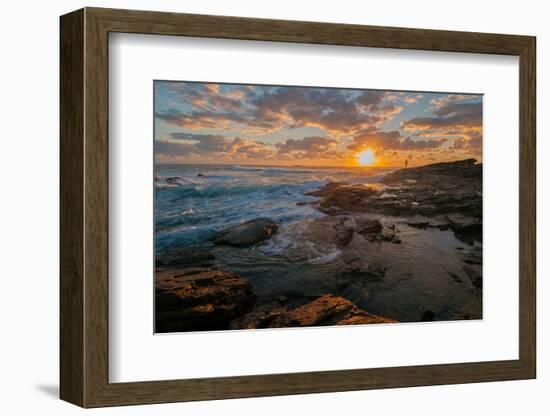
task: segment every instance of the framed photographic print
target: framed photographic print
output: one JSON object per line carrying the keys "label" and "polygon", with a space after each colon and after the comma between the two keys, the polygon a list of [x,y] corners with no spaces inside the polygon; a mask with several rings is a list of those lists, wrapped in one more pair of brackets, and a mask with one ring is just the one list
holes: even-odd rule
{"label": "framed photographic print", "polygon": [[535,281],[535,37],[89,8],[61,16],[61,399],[85,407],[91,407],[523,379],[536,377]]}

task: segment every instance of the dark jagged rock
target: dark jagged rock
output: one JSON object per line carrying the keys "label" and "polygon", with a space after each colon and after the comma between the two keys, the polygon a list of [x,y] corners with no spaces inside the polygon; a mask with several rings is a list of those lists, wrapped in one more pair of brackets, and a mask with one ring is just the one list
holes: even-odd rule
{"label": "dark jagged rock", "polygon": [[406,180],[425,180],[426,176],[439,177],[454,177],[460,180],[469,178],[480,179],[482,174],[482,165],[476,163],[476,159],[472,158],[453,162],[442,162],[418,167],[401,169],[387,175],[383,178],[383,182],[388,184]]}
{"label": "dark jagged rock", "polygon": [[391,242],[400,245],[401,241],[397,235],[398,231],[394,224],[387,226],[383,226],[380,220],[367,217],[355,216],[350,215],[345,223],[352,224],[351,228],[357,233],[361,235],[371,242],[376,241],[382,241]]}
{"label": "dark jagged rock", "polygon": [[483,285],[481,270],[481,266],[472,266],[464,265],[463,268],[466,273],[470,279],[473,285],[476,289],[481,290]]}
{"label": "dark jagged rock", "polygon": [[401,169],[385,176],[381,182],[391,187],[392,197],[379,200],[373,199],[371,208],[381,208],[386,207],[396,215],[407,214],[419,214],[429,216],[440,214],[458,213],[476,218],[481,218],[482,210],[482,164],[476,164],[475,159],[467,159],[461,161],[440,163],[413,168]]}
{"label": "dark jagged rock", "polygon": [[429,221],[421,221],[419,222],[407,222],[407,226],[408,225],[411,227],[421,229],[425,229],[429,227],[430,227],[430,225]]}
{"label": "dark jagged rock", "polygon": [[[340,215],[336,216],[327,216],[306,221],[298,224],[293,230],[294,235],[300,235],[301,238],[310,243],[320,252],[328,252],[331,245],[339,248],[345,258],[348,253],[357,251],[357,257],[365,257],[365,240],[372,242],[377,242],[386,241],[398,244],[402,241],[398,238],[396,228],[384,227],[378,219],[372,219],[365,216],[347,215]],[[360,247],[355,250],[351,241],[355,241]]]}
{"label": "dark jagged rock", "polygon": [[248,310],[254,303],[256,296],[249,281],[234,273],[214,268],[203,268],[193,267],[189,268],[174,269],[156,272],[155,281],[156,332],[175,332],[197,330],[228,329],[230,321]]}
{"label": "dark jagged rock", "polygon": [[322,247],[331,244],[342,247],[348,245],[352,238],[353,232],[353,228],[350,228],[346,223],[347,217],[332,217],[328,216],[323,218],[314,219],[304,224],[303,228],[301,230],[303,237],[308,241],[319,247]]}
{"label": "dark jagged rock", "polygon": [[452,272],[449,271],[448,274],[456,283],[463,283],[463,281],[456,273]]}
{"label": "dark jagged rock", "polygon": [[482,241],[482,222],[480,217],[478,218],[471,217],[460,214],[450,214],[446,216],[448,222],[449,228],[451,228],[457,237],[461,240],[471,244],[476,240],[478,241]]}
{"label": "dark jagged rock", "polygon": [[268,304],[266,305],[258,306],[248,313],[233,320],[230,324],[230,329],[260,329],[272,327],[272,323],[283,314],[287,312],[287,308],[280,304]]}
{"label": "dark jagged rock", "polygon": [[454,319],[458,319],[462,320],[467,319],[467,320],[478,319],[482,319],[482,309],[483,311],[482,298],[481,293],[478,291],[471,301],[465,305],[455,314]]}
{"label": "dark jagged rock", "polygon": [[371,242],[367,237],[354,232],[350,243],[345,247],[341,248],[340,260],[340,264],[338,268],[339,273],[336,279],[336,286],[339,291],[352,284],[357,279],[361,281],[370,280],[376,280],[384,278],[387,269],[391,267],[391,262],[383,264],[376,262],[368,255]]}
{"label": "dark jagged rock", "polygon": [[434,320],[435,316],[434,312],[429,310],[426,310],[423,314],[420,320],[422,322],[429,322]]}
{"label": "dark jagged rock", "polygon": [[248,247],[268,239],[277,232],[278,227],[275,222],[268,218],[257,218],[231,227],[218,233],[212,237],[212,242],[217,245],[224,245],[238,247]]}
{"label": "dark jagged rock", "polygon": [[269,328],[337,325],[366,324],[381,323],[392,323],[397,322],[391,319],[371,314],[359,308],[350,301],[339,296],[335,296],[331,294],[327,294],[318,298],[311,302],[293,309],[288,309],[285,307],[277,305],[276,306],[266,305],[255,309],[248,314],[234,320],[231,324],[232,329],[243,328]]}
{"label": "dark jagged rock", "polygon": [[351,185],[341,182],[330,182],[319,190],[306,193],[306,195],[321,197],[319,204],[319,209],[328,214],[333,215],[344,212],[361,212],[365,208],[364,203],[367,198],[375,194],[376,190],[372,187],[360,185]]}
{"label": "dark jagged rock", "polygon": [[340,187],[348,184],[344,182],[340,182],[334,181],[336,182],[330,182],[325,185],[321,188],[317,190],[305,192],[305,195],[317,197],[320,197],[328,195],[331,191]]}
{"label": "dark jagged rock", "polygon": [[163,182],[166,184],[175,186],[179,184],[182,178],[178,176],[171,176],[165,177],[159,176],[155,176],[154,178],[155,182]]}
{"label": "dark jagged rock", "polygon": [[179,248],[173,248],[156,255],[155,262],[157,269],[193,266],[210,266],[214,264],[215,256],[212,251],[198,247],[181,247]]}
{"label": "dark jagged rock", "polygon": [[308,194],[321,198],[318,204],[320,210],[331,215],[346,212],[376,212],[388,215],[413,215],[417,214],[428,216],[457,213],[474,218],[481,218],[482,210],[482,196],[481,192],[482,180],[482,169],[480,164],[476,164],[474,159],[468,159],[463,161],[442,163],[413,168],[402,169],[387,175],[382,179],[387,188],[378,191],[371,187],[360,185],[351,185],[339,182],[333,182],[326,185],[322,188]]}
{"label": "dark jagged rock", "polygon": [[[382,181],[386,185],[378,190],[364,185],[352,185],[340,182],[329,183],[320,189],[308,194],[320,198],[317,204],[319,210],[330,215],[347,215],[357,213],[372,213],[391,216],[414,217],[420,216],[420,220],[408,221],[409,226],[420,229],[435,228],[442,230],[451,229],[459,239],[471,244],[475,241],[482,241],[482,166],[473,159],[467,159],[462,161],[440,163],[419,167],[398,170],[385,176]],[[402,242],[399,238],[388,239],[395,243]]]}
{"label": "dark jagged rock", "polygon": [[431,228],[436,228],[443,231],[449,229],[450,227],[449,222],[450,221],[446,220],[443,222],[437,221],[433,221],[429,220],[431,221],[418,221],[406,222],[407,225],[411,227],[424,230],[424,229]]}
{"label": "dark jagged rock", "polygon": [[394,320],[370,314],[354,305],[351,301],[341,297],[327,294],[307,304],[291,310],[286,314],[282,315],[272,323],[272,327],[301,326],[332,325],[360,324],[377,323],[387,323],[396,322]]}
{"label": "dark jagged rock", "polygon": [[482,248],[479,246],[475,246],[470,249],[466,251],[462,250],[463,252],[460,257],[461,257],[462,261],[468,264],[473,265],[481,265],[482,263]]}
{"label": "dark jagged rock", "polygon": [[376,235],[382,231],[383,227],[378,219],[360,218],[355,219],[356,227],[353,229],[358,233],[364,235]]}

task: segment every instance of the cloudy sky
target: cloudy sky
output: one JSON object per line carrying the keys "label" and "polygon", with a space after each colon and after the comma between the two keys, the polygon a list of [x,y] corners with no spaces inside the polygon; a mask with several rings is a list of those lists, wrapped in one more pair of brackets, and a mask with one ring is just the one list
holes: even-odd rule
{"label": "cloudy sky", "polygon": [[155,155],[157,163],[209,163],[266,165],[349,166],[359,166],[361,153],[369,149],[375,157],[374,166],[402,166],[407,158],[410,166],[473,157],[481,161],[482,127],[482,95],[473,95],[298,87],[155,81]]}

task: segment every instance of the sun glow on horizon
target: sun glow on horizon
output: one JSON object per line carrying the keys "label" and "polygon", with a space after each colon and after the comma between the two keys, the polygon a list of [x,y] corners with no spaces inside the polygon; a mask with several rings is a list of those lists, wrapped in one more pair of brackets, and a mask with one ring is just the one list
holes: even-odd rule
{"label": "sun glow on horizon", "polygon": [[367,149],[367,150],[362,151],[357,154],[357,160],[360,166],[371,166],[375,164],[376,162],[376,158],[373,151],[371,149]]}

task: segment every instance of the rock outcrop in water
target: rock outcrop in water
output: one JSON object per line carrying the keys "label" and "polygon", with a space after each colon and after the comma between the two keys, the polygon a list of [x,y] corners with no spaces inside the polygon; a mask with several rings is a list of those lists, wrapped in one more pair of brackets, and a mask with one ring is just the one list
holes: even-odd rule
{"label": "rock outcrop in water", "polygon": [[328,214],[332,215],[344,212],[361,212],[365,210],[368,198],[376,194],[376,190],[372,187],[361,185],[351,185],[339,182],[329,183],[319,190],[307,193],[305,195],[322,197],[319,203],[320,210]]}
{"label": "rock outcrop in water", "polygon": [[272,237],[277,231],[278,227],[275,222],[268,218],[257,218],[231,227],[218,233],[212,237],[212,242],[217,245],[224,245],[238,247],[249,247]]}
{"label": "rock outcrop in water", "polygon": [[256,295],[249,281],[235,273],[213,268],[187,267],[156,272],[155,290],[156,332],[181,332],[193,330],[240,329],[357,324],[388,323],[397,322],[390,319],[370,314],[360,309],[347,299],[329,294],[301,306],[293,308],[280,304],[269,304],[254,307]]}
{"label": "rock outcrop in water", "polygon": [[482,165],[476,163],[475,159],[468,159],[461,161],[440,163],[419,167],[398,170],[384,177],[382,182],[388,186],[384,198],[375,198],[370,202],[369,207],[375,209],[386,209],[392,211],[397,215],[409,214],[432,215],[457,213],[476,218],[481,218],[482,212]]}
{"label": "rock outcrop in water", "polygon": [[434,227],[453,230],[458,238],[467,241],[474,239],[481,240],[482,222],[482,165],[476,163],[474,158],[461,161],[442,163],[413,168],[401,169],[387,175],[382,180],[384,186],[377,190],[372,187],[360,185],[351,185],[339,182],[329,183],[319,190],[313,191],[309,195],[321,197],[318,203],[319,210],[330,215],[352,214],[359,212],[398,216],[420,216],[429,218],[429,221],[412,222],[408,224],[420,228]]}
{"label": "rock outcrop in water", "polygon": [[477,163],[476,159],[471,158],[452,162],[443,162],[416,167],[400,169],[389,174],[383,178],[383,183],[392,183],[409,180],[425,181],[428,177],[435,182],[448,181],[453,178],[460,181],[467,180],[479,180],[482,175],[482,165]]}
{"label": "rock outcrop in water", "polygon": [[334,245],[338,247],[343,247],[349,244],[352,238],[353,232],[353,228],[346,224],[347,217],[328,217],[328,216],[305,222],[304,223],[300,230],[301,236],[310,243],[318,247],[329,245]]}
{"label": "rock outcrop in water", "polygon": [[157,271],[155,278],[155,290],[156,332],[174,332],[194,330],[201,330],[224,329],[228,328],[230,321],[243,313],[254,304],[256,296],[249,281],[234,273],[214,268],[189,267],[162,271]]}
{"label": "rock outcrop in water", "polygon": [[309,220],[302,223],[300,227],[296,227],[292,232],[300,233],[301,237],[315,246],[321,248],[328,245],[333,245],[340,248],[344,248],[348,246],[354,237],[354,233],[358,234],[369,241],[387,241],[396,243],[400,242],[397,236],[395,228],[384,227],[378,219],[371,218],[365,214],[355,214],[351,215],[344,215],[328,216]]}
{"label": "rock outcrop in water", "polygon": [[385,323],[393,323],[397,321],[371,314],[359,308],[351,302],[343,297],[327,294],[307,304],[294,308],[290,309],[286,306],[276,305],[265,305],[256,309],[245,315],[234,320],[231,324],[231,329],[269,328],[298,327],[336,325],[362,324]]}

